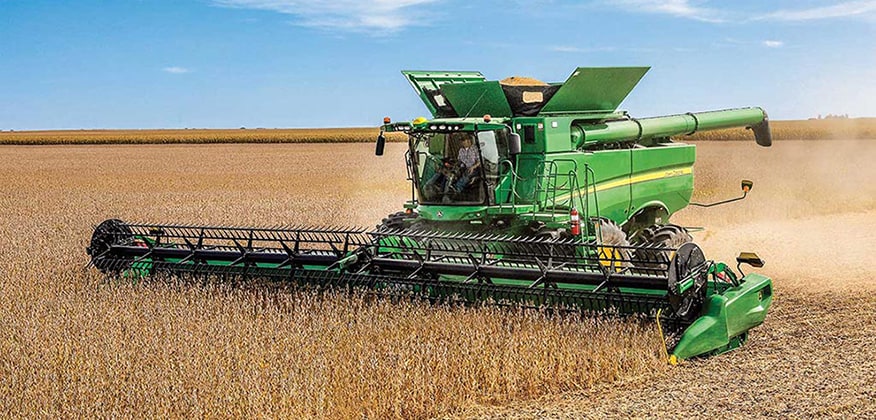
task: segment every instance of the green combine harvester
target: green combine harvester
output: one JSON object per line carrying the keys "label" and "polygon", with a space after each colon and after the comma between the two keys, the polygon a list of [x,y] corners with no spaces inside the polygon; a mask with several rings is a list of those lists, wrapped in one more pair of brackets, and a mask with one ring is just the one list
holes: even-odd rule
{"label": "green combine harvester", "polygon": [[478,72],[402,72],[434,116],[401,123],[385,119],[377,141],[376,155],[383,155],[386,132],[404,132],[409,138],[405,155],[412,196],[400,212],[387,216],[376,229],[220,227],[130,223],[110,218],[96,227],[87,251],[93,265],[106,274],[138,277],[161,275],[230,278],[256,278],[329,289],[363,289],[380,295],[421,297],[432,302],[482,303],[625,315],[643,315],[656,319],[665,337],[671,361],[726,352],[744,344],[750,330],[763,322],[772,299],[772,280],[756,273],[742,274],[741,263],[761,267],[764,263],[753,253],[740,253],[736,273],[724,263],[706,259],[685,228],[669,223],[670,216],[689,205],[709,206],[744,199],[753,184],[743,180],[743,196],[713,204],[691,204],[695,147],[671,139],[700,131],[748,126],[761,146],[772,144],[767,115],[761,108],[745,108],[638,119],[616,109],[647,71],[647,67],[577,68],[565,82],[548,84],[522,77],[489,82]]}

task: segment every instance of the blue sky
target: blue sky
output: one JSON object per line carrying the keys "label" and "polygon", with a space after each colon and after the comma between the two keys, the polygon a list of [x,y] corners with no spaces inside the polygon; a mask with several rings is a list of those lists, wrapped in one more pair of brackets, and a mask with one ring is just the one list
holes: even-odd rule
{"label": "blue sky", "polygon": [[0,129],[231,127],[321,127],[378,125],[386,114],[400,121],[428,113],[398,71],[403,70],[479,70],[492,80],[517,75],[562,82],[576,66],[651,65],[652,69],[621,107],[637,117],[753,105],[763,106],[774,119],[796,119],[831,113],[876,117],[876,0],[856,1],[783,0],[726,2],[687,0],[497,1],[423,0],[336,1],[260,0],[158,0],[70,1],[0,0]]}

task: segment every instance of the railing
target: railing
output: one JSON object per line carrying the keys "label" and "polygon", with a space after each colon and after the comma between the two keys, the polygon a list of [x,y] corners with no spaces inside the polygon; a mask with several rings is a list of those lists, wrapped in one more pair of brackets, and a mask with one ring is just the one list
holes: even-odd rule
{"label": "railing", "polygon": [[[502,159],[497,166],[497,171],[501,174],[503,166],[507,165],[508,169],[507,176],[511,176],[509,191],[507,200],[502,200],[496,199],[495,204],[500,208],[507,208],[506,204],[513,208],[517,204],[517,200],[522,198],[517,192],[517,181],[521,179],[521,178],[514,169],[513,163],[507,159]],[[502,182],[497,182],[497,188]]]}

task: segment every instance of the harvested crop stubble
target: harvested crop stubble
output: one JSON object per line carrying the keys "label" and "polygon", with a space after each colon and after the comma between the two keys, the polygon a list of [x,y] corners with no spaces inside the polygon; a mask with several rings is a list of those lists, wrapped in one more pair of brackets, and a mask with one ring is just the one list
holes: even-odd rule
{"label": "harvested crop stubble", "polygon": [[738,204],[710,209],[687,209],[675,220],[682,225],[707,227],[694,235],[710,258],[729,260],[739,251],[756,251],[768,262],[762,272],[775,280],[775,304],[764,325],[753,330],[747,346],[719,357],[667,369],[659,359],[659,337],[636,324],[589,321],[579,325],[530,313],[510,316],[498,310],[448,309],[335,297],[316,301],[305,293],[163,283],[106,282],[93,270],[84,271],[86,244],[93,224],[111,216],[130,220],[267,226],[286,223],[370,225],[397,208],[410,192],[402,162],[403,145],[390,144],[384,159],[371,159],[372,145],[184,145],[0,147],[0,175],[5,182],[0,199],[0,237],[7,238],[0,252],[0,417],[174,417],[209,416],[424,417],[445,415],[540,418],[696,416],[810,418],[876,418],[876,353],[876,272],[869,262],[876,247],[876,166],[876,141],[784,141],[764,150],[752,142],[698,143],[695,201],[707,202],[735,195],[742,177],[756,181],[750,197]]}
{"label": "harvested crop stubble", "polygon": [[398,159],[373,159],[371,145],[185,145],[0,147],[0,171],[5,183],[1,203],[0,235],[16,246],[0,247],[0,363],[0,417],[27,417],[39,412],[50,417],[228,417],[423,418],[451,413],[470,403],[502,404],[512,400],[588,388],[594,384],[662,370],[660,340],[653,325],[630,321],[552,318],[537,312],[510,312],[494,308],[452,308],[382,301],[271,288],[184,284],[173,281],[106,281],[94,269],[83,269],[87,260],[84,250],[93,225],[110,216],[130,220],[266,226],[285,223],[370,225],[395,209],[408,193],[400,145],[388,144],[386,153]]}
{"label": "harvested crop stubble", "polygon": [[786,293],[777,300],[767,323],[756,330],[760,337],[743,351],[732,352],[717,358],[697,361],[653,375],[639,377],[613,384],[603,383],[585,391],[568,393],[561,396],[547,396],[536,401],[513,403],[505,407],[472,407],[460,415],[466,418],[526,419],[559,418],[662,418],[684,412],[688,417],[749,418],[876,418],[876,379],[873,374],[876,369],[872,348],[876,345],[876,300],[863,296],[852,296],[830,293],[806,296]]}

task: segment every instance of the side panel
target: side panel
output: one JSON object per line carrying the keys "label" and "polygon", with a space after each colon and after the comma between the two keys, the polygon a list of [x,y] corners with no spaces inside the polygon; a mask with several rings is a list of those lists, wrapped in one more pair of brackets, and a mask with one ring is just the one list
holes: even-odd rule
{"label": "side panel", "polygon": [[447,84],[482,82],[486,80],[480,72],[468,71],[402,71],[402,73],[408,80],[412,87],[420,97],[424,104],[434,117],[451,117],[453,111],[439,90],[442,85]]}
{"label": "side panel", "polygon": [[650,68],[648,67],[617,67],[595,68],[578,67],[563,84],[561,88],[541,110],[541,114],[582,112],[593,111],[614,111]]}
{"label": "side panel", "polygon": [[747,331],[763,323],[772,301],[772,284],[771,279],[756,273],[749,273],[742,281],[740,285],[727,290],[722,294],[713,294],[707,300],[702,315],[698,318],[686,329],[673,351],[673,355],[680,359],[687,359],[695,356],[722,353],[731,350],[741,344]]}
{"label": "side panel", "polygon": [[693,192],[693,174],[692,169],[695,159],[695,146],[684,144],[668,144],[655,147],[632,149],[632,172],[630,182],[631,203],[628,216],[633,214],[646,204],[662,203],[668,210],[670,215],[688,205]]}
{"label": "side panel", "polygon": [[[606,150],[589,153],[584,153],[584,160],[592,169],[591,180],[595,174],[595,185],[591,182],[588,207],[590,211],[589,217],[596,217],[598,208],[598,216],[605,217],[617,222],[625,221],[630,215],[628,211],[630,202],[630,191],[629,186],[630,178],[631,150]],[[586,175],[583,164],[579,171],[579,181],[583,188]]]}
{"label": "side panel", "polygon": [[441,91],[460,117],[480,117],[486,114],[494,116],[511,116],[511,109],[499,83],[494,81],[447,84],[441,85]]}

